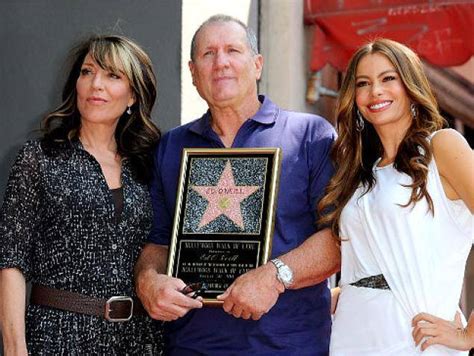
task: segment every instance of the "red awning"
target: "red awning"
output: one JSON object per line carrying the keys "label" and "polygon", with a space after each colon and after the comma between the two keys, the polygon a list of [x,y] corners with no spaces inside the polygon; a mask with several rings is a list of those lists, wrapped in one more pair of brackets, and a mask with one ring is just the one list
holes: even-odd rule
{"label": "red awning", "polygon": [[422,57],[432,64],[443,67],[460,65],[467,61],[474,53],[473,29],[474,25],[474,0],[460,1],[453,1],[429,0],[425,1],[407,0],[340,0],[336,1],[318,0],[305,0],[304,20],[305,24],[315,24],[311,62],[310,66],[312,71],[319,71],[327,62],[339,70],[344,70],[350,57],[359,46],[377,37],[386,37],[408,45]]}

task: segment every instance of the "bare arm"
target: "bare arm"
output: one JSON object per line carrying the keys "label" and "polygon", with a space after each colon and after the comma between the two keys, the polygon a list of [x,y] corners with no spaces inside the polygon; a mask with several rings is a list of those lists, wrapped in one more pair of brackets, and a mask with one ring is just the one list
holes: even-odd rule
{"label": "bare arm", "polygon": [[[283,293],[285,289],[283,285],[276,277],[276,267],[270,262],[260,267],[250,271],[239,277],[234,282],[219,299],[224,301],[223,309],[236,317],[257,320],[274,306],[280,293]],[[300,246],[280,257],[280,259],[292,269],[294,276],[294,282],[290,289],[298,289],[317,284],[323,281],[340,269],[340,250],[329,229],[324,229],[311,236]]]}
{"label": "bare arm", "polygon": [[314,285],[323,281],[340,270],[340,250],[336,240],[331,233],[330,229],[323,229],[313,235],[297,248],[279,258],[292,269],[294,273],[294,282],[290,289],[298,289]]}
{"label": "bare arm", "polygon": [[433,137],[432,142],[434,156],[446,195],[453,200],[461,198],[473,214],[474,212],[474,185],[472,182],[474,175],[474,153],[467,142],[461,134],[454,130],[450,129],[446,130],[442,130]]}
{"label": "bare arm", "polygon": [[20,270],[13,268],[0,270],[0,315],[2,316],[0,320],[4,346],[5,356],[14,355],[27,355],[27,350],[25,336],[25,308],[26,286],[25,280]]}
{"label": "bare arm", "polygon": [[336,287],[331,289],[331,314],[335,314],[340,293],[341,293],[341,289],[340,287]]}
{"label": "bare arm", "polygon": [[149,243],[144,246],[144,247],[135,266],[134,272],[135,278],[145,273],[152,273],[154,272],[163,274],[166,272],[167,260],[168,249],[166,246]]}
{"label": "bare arm", "polygon": [[166,321],[175,320],[185,315],[189,310],[202,307],[202,302],[191,298],[179,292],[186,286],[182,280],[165,275],[166,270],[168,250],[166,246],[153,244],[146,244],[135,266],[135,279],[136,291],[146,310],[152,318]]}

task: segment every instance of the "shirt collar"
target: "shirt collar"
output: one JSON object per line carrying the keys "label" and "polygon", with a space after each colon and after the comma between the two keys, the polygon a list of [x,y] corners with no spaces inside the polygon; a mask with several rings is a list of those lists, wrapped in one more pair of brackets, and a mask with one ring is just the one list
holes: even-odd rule
{"label": "shirt collar", "polygon": [[269,98],[263,95],[259,95],[258,99],[262,104],[260,108],[254,116],[249,119],[262,124],[270,125],[273,124],[276,120],[280,112],[279,107],[272,102]]}
{"label": "shirt collar", "polygon": [[[258,98],[262,105],[254,116],[248,119],[258,123],[266,125],[270,125],[274,123],[279,115],[280,109],[268,98],[263,95],[259,95]],[[212,129],[210,123],[210,111],[208,110],[202,117],[194,122],[189,126],[189,130],[200,135],[208,136]]]}

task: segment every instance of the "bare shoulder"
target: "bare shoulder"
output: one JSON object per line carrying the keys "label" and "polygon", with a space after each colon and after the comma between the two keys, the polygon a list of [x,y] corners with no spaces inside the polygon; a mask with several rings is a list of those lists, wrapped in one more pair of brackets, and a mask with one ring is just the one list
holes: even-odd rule
{"label": "bare shoulder", "polygon": [[472,179],[474,175],[474,153],[463,136],[454,130],[447,130],[438,131],[432,139],[433,154],[445,192],[450,200],[462,199],[473,214],[474,212],[474,184],[472,184]]}
{"label": "bare shoulder", "polygon": [[[432,140],[433,149],[441,148],[445,145],[453,144],[464,145],[468,148],[470,148],[466,140],[462,135],[462,134],[455,130],[450,128],[446,128],[448,129],[443,129],[436,132],[433,137]],[[443,147],[446,148],[448,147]]]}
{"label": "bare shoulder", "polygon": [[454,165],[466,163],[471,165],[474,158],[474,154],[465,138],[457,131],[453,129],[444,129],[437,132],[433,137],[431,141],[433,152],[433,154],[440,171],[445,171]]}

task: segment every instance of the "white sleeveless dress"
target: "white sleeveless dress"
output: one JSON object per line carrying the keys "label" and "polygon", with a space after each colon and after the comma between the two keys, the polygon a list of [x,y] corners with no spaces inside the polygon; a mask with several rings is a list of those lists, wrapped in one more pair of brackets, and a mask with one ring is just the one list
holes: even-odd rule
{"label": "white sleeveless dress", "polygon": [[[373,168],[377,183],[372,190],[360,197],[363,190],[360,186],[341,213],[340,223],[341,237],[346,240],[341,242],[342,261],[340,286],[341,290],[333,325],[330,348],[330,355],[467,355],[467,352],[454,351],[443,346],[431,346],[423,353],[416,347],[412,338],[411,320],[418,313],[427,312],[452,321],[458,308],[466,261],[473,242],[474,217],[461,200],[451,201],[445,195],[434,158],[429,166],[428,189],[434,204],[434,217],[428,210],[426,199],[406,208],[399,206],[408,202],[412,188],[402,187],[413,182],[409,176],[399,172],[391,165]],[[351,286],[350,284],[363,278],[383,274],[391,290],[385,290]]]}

